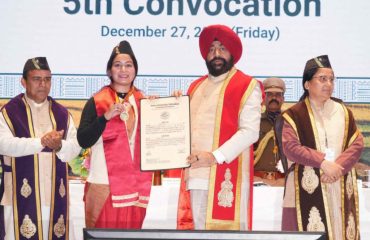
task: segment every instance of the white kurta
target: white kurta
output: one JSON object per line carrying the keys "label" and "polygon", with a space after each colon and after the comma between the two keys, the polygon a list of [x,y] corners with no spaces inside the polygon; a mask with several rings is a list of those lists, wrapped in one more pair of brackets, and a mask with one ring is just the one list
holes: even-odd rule
{"label": "white kurta", "polygon": [[[204,80],[194,93],[190,102],[191,120],[191,128],[192,140],[191,151],[196,154],[199,151],[205,151],[212,152],[212,148],[217,105],[222,86],[228,74],[226,73],[217,77],[210,77]],[[262,94],[258,83],[242,108],[239,119],[239,127],[237,132],[227,141],[217,149],[213,151],[213,153],[218,163],[222,164],[224,162],[229,163],[242,153],[246,163],[249,162],[249,156],[248,147],[258,140],[260,123]],[[207,205],[207,201],[210,167],[204,168],[189,169],[189,176],[187,180],[187,188],[192,191],[191,195],[192,199],[194,221],[197,229],[203,229]],[[245,209],[248,199],[242,193],[241,206],[241,217],[246,221],[246,214],[247,210]],[[249,179],[249,164],[243,164],[243,170],[242,183],[248,183]],[[249,188],[248,184],[242,184],[244,193],[248,192]],[[246,229],[246,222],[241,221],[241,229]],[[201,220],[199,225],[197,218]]]}
{"label": "white kurta", "polygon": [[[312,101],[311,103],[313,114],[315,119],[319,137],[321,151],[325,152],[326,149],[331,149],[334,153],[331,159],[327,157],[325,159],[329,161],[334,161],[340,154],[342,152],[344,135],[345,128],[340,126],[345,126],[345,113],[343,107],[338,103],[330,99],[322,106],[316,106]],[[341,184],[340,180],[335,182],[326,184],[330,216],[333,230],[334,238],[338,240],[342,239],[342,227],[341,194]]]}
{"label": "white kurta", "polygon": [[[52,125],[49,113],[49,103],[47,100],[40,104],[38,104],[26,97],[27,102],[30,106],[34,129],[36,138],[22,138],[14,137],[5,120],[3,115],[0,113],[0,154],[4,156],[4,164],[11,167],[11,158],[8,156],[15,157],[24,156],[34,154],[39,154],[40,197],[42,206],[42,211],[44,238],[47,236],[50,210],[52,165],[52,153],[45,152],[41,152],[44,147],[41,145],[41,137],[48,132],[52,130]],[[11,172],[4,172],[4,195],[1,201],[1,205],[4,205],[6,239],[14,239],[13,215],[12,200],[12,176]],[[77,141],[76,134],[76,129],[74,125],[72,117],[70,115],[70,122],[67,135],[66,140],[62,140],[62,147],[60,151],[56,153],[59,159],[66,162],[72,159],[78,155],[81,149]]]}

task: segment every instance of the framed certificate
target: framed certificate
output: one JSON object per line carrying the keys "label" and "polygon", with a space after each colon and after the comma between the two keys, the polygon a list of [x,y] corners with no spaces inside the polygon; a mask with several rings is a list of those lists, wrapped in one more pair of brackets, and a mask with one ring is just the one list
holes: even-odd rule
{"label": "framed certificate", "polygon": [[189,167],[189,164],[187,164],[186,159],[190,154],[190,146],[191,142],[190,131],[190,113],[189,96],[182,96],[180,97],[171,97],[159,98],[151,100],[147,99],[142,99],[140,103],[141,136],[140,140],[141,146],[141,170],[145,171],[152,170],[158,170],[180,168]]}

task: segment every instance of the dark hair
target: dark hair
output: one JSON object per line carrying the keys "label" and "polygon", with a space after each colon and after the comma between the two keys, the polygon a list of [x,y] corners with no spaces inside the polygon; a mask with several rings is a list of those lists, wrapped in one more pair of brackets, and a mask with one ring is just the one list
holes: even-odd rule
{"label": "dark hair", "polygon": [[312,68],[310,69],[305,71],[303,75],[302,85],[304,92],[302,96],[300,97],[299,101],[303,101],[308,95],[309,97],[309,93],[307,89],[305,89],[305,85],[304,87],[306,81],[310,81],[317,72],[319,68]]}
{"label": "dark hair", "polygon": [[26,80],[27,80],[27,76],[29,71],[27,70],[28,71],[23,71],[22,77]]}
{"label": "dark hair", "polygon": [[[107,63],[107,68],[106,70],[108,73],[109,69],[110,71],[113,65],[113,62],[115,58],[118,54],[114,55],[111,55]],[[137,62],[135,57],[130,54],[127,55],[129,55],[133,62],[133,64],[135,68],[135,77],[137,76],[138,68]],[[113,80],[111,76],[110,75],[109,77],[112,82]],[[128,53],[121,53],[123,54],[127,54]]]}
{"label": "dark hair", "polygon": [[26,81],[29,71],[36,70],[44,70],[51,71],[48,63],[46,57],[33,57],[35,58],[28,59],[25,64],[23,70],[22,76]]}
{"label": "dark hair", "polygon": [[[112,67],[115,57],[120,54],[128,54],[130,57],[133,63],[135,70],[135,77],[137,76],[138,68],[137,60],[129,42],[125,40],[119,43],[119,45],[115,46],[113,49],[107,64],[106,72],[110,71]],[[113,81],[112,77],[109,77],[111,81]]]}

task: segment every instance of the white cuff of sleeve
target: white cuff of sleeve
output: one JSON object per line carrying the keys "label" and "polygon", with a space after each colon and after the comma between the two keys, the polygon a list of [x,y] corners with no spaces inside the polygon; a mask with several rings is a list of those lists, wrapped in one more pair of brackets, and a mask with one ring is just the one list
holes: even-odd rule
{"label": "white cuff of sleeve", "polygon": [[38,153],[39,152],[40,152],[45,148],[42,144],[41,142],[41,138],[38,138],[35,143],[36,144],[31,144],[37,146],[39,149]]}
{"label": "white cuff of sleeve", "polygon": [[226,161],[226,157],[220,152],[222,151],[220,151],[216,149],[216,150],[211,153],[214,155],[214,156],[218,164],[221,164],[225,162]]}

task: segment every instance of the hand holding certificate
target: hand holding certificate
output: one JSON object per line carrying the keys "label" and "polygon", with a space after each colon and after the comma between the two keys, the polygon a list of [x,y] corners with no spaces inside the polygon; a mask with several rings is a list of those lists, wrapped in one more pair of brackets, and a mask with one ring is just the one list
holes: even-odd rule
{"label": "hand holding certificate", "polygon": [[148,170],[158,170],[189,167],[189,165],[185,159],[190,155],[190,121],[189,96],[182,96],[177,98],[175,97],[160,98],[151,100],[147,99],[142,99],[140,104],[141,118],[141,168],[143,171]]}

